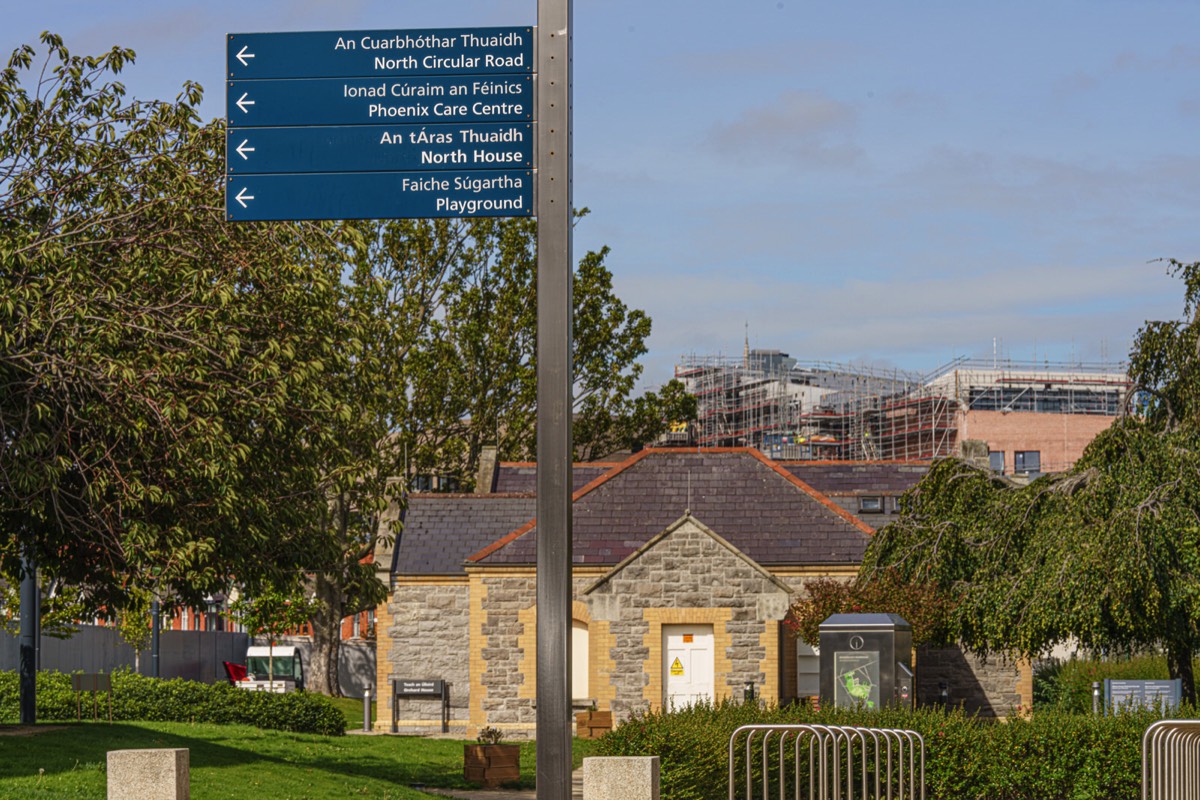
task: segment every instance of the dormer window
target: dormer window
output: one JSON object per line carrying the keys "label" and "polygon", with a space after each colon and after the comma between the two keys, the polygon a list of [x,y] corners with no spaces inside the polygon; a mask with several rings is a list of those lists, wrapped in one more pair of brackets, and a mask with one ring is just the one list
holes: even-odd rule
{"label": "dormer window", "polygon": [[885,509],[882,496],[859,496],[859,513],[883,513]]}

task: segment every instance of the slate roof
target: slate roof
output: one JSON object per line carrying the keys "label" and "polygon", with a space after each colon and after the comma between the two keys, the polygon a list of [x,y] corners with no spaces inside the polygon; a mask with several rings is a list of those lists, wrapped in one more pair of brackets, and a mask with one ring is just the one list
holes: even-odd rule
{"label": "slate roof", "polygon": [[401,532],[396,543],[392,570],[394,574],[421,575],[439,575],[462,574],[464,558],[529,521],[536,513],[534,496],[418,494],[410,496]]}
{"label": "slate roof", "polygon": [[[536,464],[528,463],[511,463],[505,462],[500,464],[497,478],[496,493],[528,493],[532,494],[536,492]],[[573,464],[573,491],[577,491],[589,483],[623,462],[587,462]]]}
{"label": "slate roof", "polygon": [[797,461],[793,462],[779,462],[783,469],[825,494],[878,494],[899,495],[911,488],[929,471],[930,464],[926,462],[881,461],[877,462],[825,461]]}
{"label": "slate roof", "polygon": [[[873,529],[753,449],[647,449],[575,494],[573,510],[573,555],[575,564],[616,565],[687,512],[716,532],[749,557],[763,565],[806,564],[851,564],[859,562]],[[469,558],[480,565],[536,564],[536,522],[529,522]]]}

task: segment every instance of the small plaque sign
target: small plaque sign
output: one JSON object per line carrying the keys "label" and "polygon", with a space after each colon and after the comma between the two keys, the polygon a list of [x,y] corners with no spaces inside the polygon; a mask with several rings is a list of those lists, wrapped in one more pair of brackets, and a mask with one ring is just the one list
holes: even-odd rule
{"label": "small plaque sign", "polygon": [[1165,710],[1171,710],[1179,707],[1182,694],[1182,685],[1180,680],[1130,680],[1104,679],[1105,708],[1111,711],[1126,709],[1160,707]]}
{"label": "small plaque sign", "polygon": [[395,679],[391,682],[393,686],[392,715],[392,733],[398,732],[398,723],[399,699],[418,698],[430,698],[439,700],[441,708],[441,724],[443,733],[449,732],[450,709],[450,701],[449,684],[443,679]]}
{"label": "small plaque sign", "polygon": [[399,679],[394,681],[395,695],[441,697],[445,691],[445,680]]}

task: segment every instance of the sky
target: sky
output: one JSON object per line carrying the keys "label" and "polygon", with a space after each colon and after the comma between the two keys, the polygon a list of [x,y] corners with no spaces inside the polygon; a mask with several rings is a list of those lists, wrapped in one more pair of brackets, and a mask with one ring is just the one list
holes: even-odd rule
{"label": "sky", "polygon": [[[617,296],[654,319],[642,385],[662,384],[684,356],[740,356],[744,346],[783,350],[801,361],[848,362],[927,373],[959,356],[1054,362],[1122,361],[1141,322],[1182,315],[1182,283],[1168,275],[1165,259],[1200,261],[1200,3],[1190,0],[951,0],[812,2],[797,0],[574,0],[574,202],[592,211],[575,231],[575,256],[607,245]],[[409,29],[527,25],[536,23],[536,0],[308,0],[88,2],[5,0],[0,45],[5,54],[51,29],[76,53],[99,53],[118,43],[139,53],[121,79],[135,97],[173,99],[186,79],[206,86],[205,117],[223,114],[224,34],[255,31]]]}

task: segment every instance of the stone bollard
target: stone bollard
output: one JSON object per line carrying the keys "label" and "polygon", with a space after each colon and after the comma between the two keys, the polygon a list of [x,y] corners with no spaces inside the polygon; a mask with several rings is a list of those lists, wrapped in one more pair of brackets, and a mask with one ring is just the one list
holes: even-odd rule
{"label": "stone bollard", "polygon": [[116,750],[107,752],[107,800],[190,800],[190,779],[189,750],[185,748],[173,749],[154,749]]}
{"label": "stone bollard", "polygon": [[583,760],[583,800],[659,800],[660,795],[659,780],[659,757],[588,757]]}

